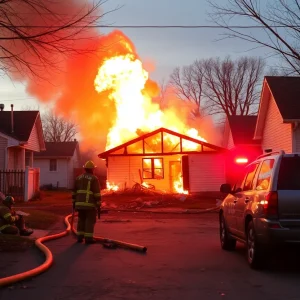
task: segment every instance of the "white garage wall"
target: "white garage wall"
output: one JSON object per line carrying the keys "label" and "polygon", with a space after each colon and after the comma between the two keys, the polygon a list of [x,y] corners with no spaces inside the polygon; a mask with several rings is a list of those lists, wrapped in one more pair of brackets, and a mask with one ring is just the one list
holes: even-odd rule
{"label": "white garage wall", "polygon": [[220,190],[220,185],[226,181],[225,172],[225,160],[224,155],[220,154],[189,154],[189,167],[190,191],[191,193],[204,192],[214,192]]}

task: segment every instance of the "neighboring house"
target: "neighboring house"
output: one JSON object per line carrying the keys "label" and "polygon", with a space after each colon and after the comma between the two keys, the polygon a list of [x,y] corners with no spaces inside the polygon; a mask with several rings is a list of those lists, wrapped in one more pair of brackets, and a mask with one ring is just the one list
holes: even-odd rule
{"label": "neighboring house", "polygon": [[33,165],[33,153],[36,153],[45,150],[45,146],[44,141],[42,125],[39,111],[13,111],[13,105],[11,105],[11,111],[4,111],[4,105],[0,103],[0,190],[5,194],[9,194],[21,200],[27,200],[31,198],[37,189],[39,179],[38,170],[32,169]]}
{"label": "neighboring house", "polygon": [[34,166],[40,168],[40,186],[51,186],[57,188],[63,188],[72,189],[74,185],[74,169],[81,167],[80,162],[80,154],[78,142],[76,140],[71,142],[45,142],[46,151],[34,154]]}
{"label": "neighboring house", "polygon": [[245,147],[250,146],[259,147],[261,142],[258,140],[254,140],[254,133],[256,125],[257,116],[229,116],[226,121],[225,125],[224,134],[223,147],[228,149],[232,149],[243,146]]}
{"label": "neighboring house", "polygon": [[224,157],[227,150],[223,148],[189,137],[164,128],[160,128],[102,153],[97,156],[106,160],[107,170],[107,180],[110,185],[117,185],[120,189],[131,188],[137,183],[150,184],[154,185],[157,190],[162,190],[170,192],[181,192],[184,190],[191,193],[210,192],[214,192],[219,191],[221,184],[225,182],[225,161]]}
{"label": "neighboring house", "polygon": [[254,133],[256,125],[257,116],[229,116],[226,121],[224,131],[223,147],[230,150],[228,154],[227,161],[227,182],[234,184],[238,180],[240,172],[243,172],[243,169],[246,164],[256,159],[260,155],[262,154],[261,141],[259,140],[254,140]]}
{"label": "neighboring house", "polygon": [[287,152],[300,152],[300,81],[300,77],[267,76],[264,79],[256,127],[253,138],[261,140],[262,150],[271,149],[274,151],[283,150]]}

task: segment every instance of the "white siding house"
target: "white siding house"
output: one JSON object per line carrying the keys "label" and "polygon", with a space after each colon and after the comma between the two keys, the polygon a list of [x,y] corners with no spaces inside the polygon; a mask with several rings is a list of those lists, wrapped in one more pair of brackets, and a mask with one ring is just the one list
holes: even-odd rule
{"label": "white siding house", "polygon": [[229,116],[226,120],[224,129],[223,142],[222,146],[230,150],[243,146],[244,147],[260,147],[260,140],[254,140],[254,133],[256,125],[257,116],[253,115],[249,115],[245,116],[235,115],[237,116]]}
{"label": "white siding house", "polygon": [[262,154],[261,141],[259,140],[254,140],[254,133],[256,125],[257,116],[241,116],[229,116],[226,120],[224,129],[223,142],[222,146],[226,148],[230,151],[227,156],[226,167],[226,178],[228,183],[235,184],[239,178],[240,174],[243,173],[245,165],[254,160],[260,155]]}
{"label": "white siding house", "polygon": [[[221,184],[225,182],[225,157],[226,149],[185,136],[164,128],[161,128],[149,133],[100,154],[99,157],[106,160],[107,164],[107,180],[110,185],[117,185],[120,189],[131,188],[137,183],[146,185],[151,184],[158,190],[179,193],[184,190],[191,193],[212,192],[218,192]],[[177,141],[170,145],[170,140]]]}
{"label": "white siding house", "polygon": [[24,200],[26,201],[31,198],[38,189],[39,175],[39,170],[33,170],[33,153],[45,150],[45,146],[44,141],[42,125],[39,111],[13,111],[13,104],[10,111],[4,111],[4,104],[0,104],[0,191],[5,194],[14,196],[18,200]]}
{"label": "white siding house", "polygon": [[263,150],[270,149],[273,151],[283,150],[288,153],[298,151],[300,151],[300,131],[298,125],[300,121],[300,77],[267,76],[264,80],[255,132],[254,137],[261,140]]}
{"label": "white siding house", "polygon": [[72,189],[74,185],[74,169],[79,168],[80,166],[80,154],[77,140],[72,142],[45,142],[46,149],[43,153],[39,153],[34,156],[34,166],[40,169],[40,185],[55,188],[61,188]]}

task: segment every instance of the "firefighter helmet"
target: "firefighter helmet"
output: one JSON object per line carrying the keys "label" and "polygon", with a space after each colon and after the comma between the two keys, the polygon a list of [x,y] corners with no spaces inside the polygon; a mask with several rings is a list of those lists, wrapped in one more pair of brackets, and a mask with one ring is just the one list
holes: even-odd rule
{"label": "firefighter helmet", "polygon": [[96,167],[93,161],[90,160],[86,162],[83,167],[86,169],[92,169],[96,168]]}
{"label": "firefighter helmet", "polygon": [[11,196],[6,196],[4,200],[3,201],[4,204],[10,207],[11,206],[15,204],[15,201],[13,197]]}

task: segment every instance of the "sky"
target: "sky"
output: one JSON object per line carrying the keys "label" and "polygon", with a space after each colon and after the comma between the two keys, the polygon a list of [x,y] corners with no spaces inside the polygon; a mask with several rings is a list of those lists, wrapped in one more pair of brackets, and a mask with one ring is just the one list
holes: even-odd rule
{"label": "sky", "polygon": [[[224,40],[220,40],[223,31],[220,29],[124,29],[123,31],[133,42],[143,62],[148,63],[150,62],[154,67],[149,77],[157,81],[166,80],[174,68],[190,64],[197,59],[213,57],[224,57],[229,55],[233,58],[246,55],[268,57],[268,54],[265,49],[250,50],[254,46],[238,39]],[[119,6],[118,10],[107,14],[101,22],[106,25],[214,25],[210,20],[208,13],[212,10],[206,0],[153,0],[149,1],[139,0],[108,0],[102,7],[104,12],[109,11]],[[33,97],[26,93],[26,83],[13,82],[8,77],[4,76],[0,78],[0,103],[4,103],[6,110],[13,103],[16,111],[29,107],[42,110],[47,107],[40,103]],[[114,29],[112,29],[103,29],[99,30],[103,35]],[[217,0],[223,3],[226,0]]]}

